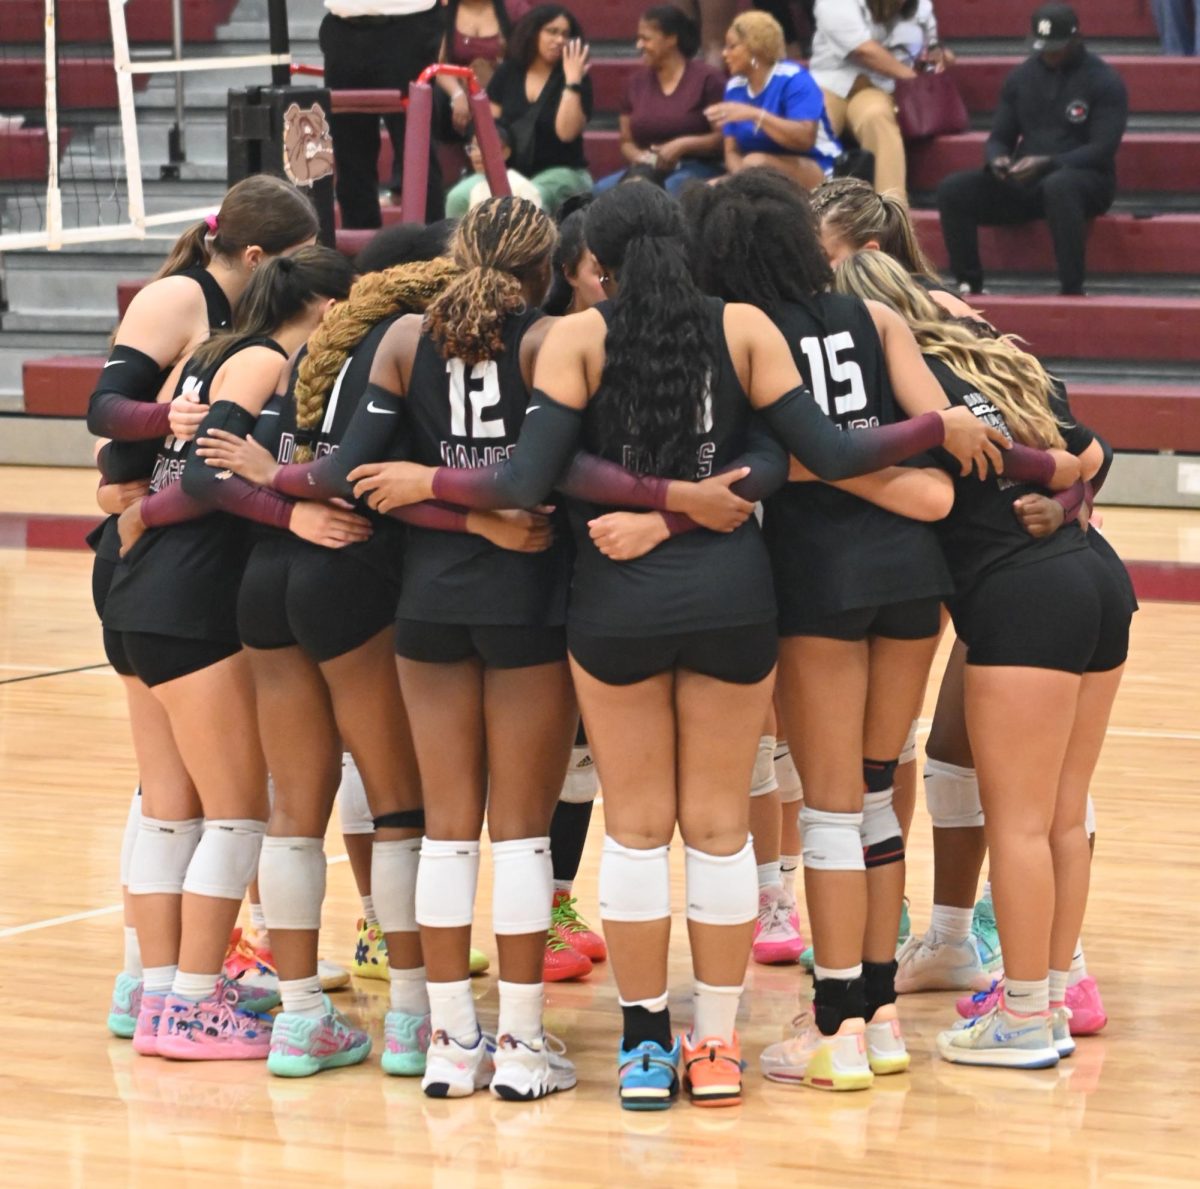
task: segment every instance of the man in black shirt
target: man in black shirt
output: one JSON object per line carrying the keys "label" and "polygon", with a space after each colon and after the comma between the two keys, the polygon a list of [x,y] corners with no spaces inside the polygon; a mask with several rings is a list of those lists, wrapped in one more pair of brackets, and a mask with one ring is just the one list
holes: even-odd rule
{"label": "man in black shirt", "polygon": [[985,150],[986,166],[980,171],[963,171],[944,178],[938,189],[938,205],[951,267],[963,292],[981,292],[983,280],[977,233],[978,225],[1017,224],[1044,217],[1050,228],[1063,295],[1083,294],[1087,220],[1105,212],[1112,204],[1116,190],[1115,156],[1125,129],[1128,105],[1126,87],[1116,71],[1084,47],[1075,11],[1065,4],[1044,4],[1032,16],[1032,55],[1006,78]]}

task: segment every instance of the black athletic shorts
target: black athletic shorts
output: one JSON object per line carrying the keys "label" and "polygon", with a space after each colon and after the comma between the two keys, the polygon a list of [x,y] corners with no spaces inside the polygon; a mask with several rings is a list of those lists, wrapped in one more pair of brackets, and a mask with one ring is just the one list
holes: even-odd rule
{"label": "black athletic shorts", "polygon": [[399,618],[395,626],[395,652],[404,659],[446,665],[478,657],[488,669],[515,669],[564,661],[566,657],[566,634],[563,626],[473,625],[445,624]]}
{"label": "black athletic shorts", "polygon": [[1002,568],[986,575],[964,596],[951,602],[951,611],[958,637],[967,645],[967,664],[1043,668],[1079,674],[1108,671],[1122,665],[1127,657],[1132,613],[1128,598],[1111,570],[1091,549],[1082,549],[1023,566]]}
{"label": "black athletic shorts", "polygon": [[787,616],[780,610],[779,636],[809,636],[859,642],[869,637],[882,637],[899,640],[925,639],[939,634],[941,598],[933,597],[849,610],[805,623]]}
{"label": "black athletic shorts", "polygon": [[[102,620],[105,605],[110,587],[118,564],[97,554],[93,559],[92,592],[94,607],[98,616]],[[122,676],[136,676],[125,649],[121,633],[102,627],[103,646],[106,658],[115,671]]]}
{"label": "black athletic shorts", "polygon": [[676,668],[681,668],[722,681],[744,685],[755,684],[767,677],[775,666],[778,652],[778,640],[775,623],[712,629],[653,637],[602,637],[571,629],[567,632],[570,655],[589,675],[606,684],[618,686],[631,685]]}
{"label": "black athletic shorts", "polygon": [[204,669],[234,655],[242,649],[237,641],[221,641],[194,639],[158,634],[126,631],[117,633],[134,675],[150,688]]}
{"label": "black athletic shorts", "polygon": [[379,572],[340,551],[326,549],[281,534],[278,539],[259,540],[251,551],[238,593],[237,620],[239,634],[246,647],[267,650],[297,645],[316,662],[330,661],[359,647],[388,626],[394,618],[398,593]]}

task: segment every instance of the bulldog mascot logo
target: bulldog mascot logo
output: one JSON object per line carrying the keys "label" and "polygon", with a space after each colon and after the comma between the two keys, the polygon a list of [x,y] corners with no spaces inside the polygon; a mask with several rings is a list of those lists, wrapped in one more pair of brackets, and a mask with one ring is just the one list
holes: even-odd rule
{"label": "bulldog mascot logo", "polygon": [[295,102],[285,110],[283,139],[285,171],[290,180],[298,186],[309,187],[334,172],[333,146],[327,116],[322,107],[316,103],[304,110]]}

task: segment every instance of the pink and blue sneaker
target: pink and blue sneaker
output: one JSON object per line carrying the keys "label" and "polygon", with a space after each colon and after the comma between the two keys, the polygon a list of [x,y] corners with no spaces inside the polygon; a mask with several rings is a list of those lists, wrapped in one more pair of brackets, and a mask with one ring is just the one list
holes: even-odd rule
{"label": "pink and blue sneaker", "polygon": [[361,1063],[371,1051],[371,1041],[367,1033],[352,1026],[349,1020],[334,1008],[326,995],[324,1001],[326,1013],[318,1018],[284,1012],[276,1015],[271,1029],[267,1067],[269,1072],[279,1077],[307,1077],[325,1069],[342,1067]]}
{"label": "pink and blue sneaker", "polygon": [[263,1059],[268,1056],[271,1041],[272,1023],[270,1016],[246,1010],[238,1006],[238,991],[224,979],[209,997],[199,1002],[169,994],[163,1005],[157,1036],[157,1051],[160,1056],[184,1060],[220,1060]]}
{"label": "pink and blue sneaker", "polygon": [[[1065,995],[1065,1006],[1069,1011],[1069,1031],[1072,1036],[1091,1036],[1103,1029],[1107,1022],[1107,1017],[1095,978],[1089,975],[1076,984],[1067,987]],[[959,999],[956,1003],[956,1009],[959,1015],[967,1019],[976,1019],[990,1011],[1000,1003],[1003,989],[1003,979],[995,979],[989,989]]]}
{"label": "pink and blue sneaker", "polygon": [[166,996],[161,994],[146,993],[142,992],[132,1040],[133,1050],[143,1056],[159,1056],[157,1037]]}
{"label": "pink and blue sneaker", "polygon": [[426,1070],[427,1056],[432,1034],[429,1014],[418,1015],[392,1010],[385,1015],[385,1039],[381,1062],[382,1070],[391,1076],[412,1077],[423,1076]]}
{"label": "pink and blue sneaker", "polygon": [[108,1031],[114,1036],[126,1039],[132,1038],[135,1034],[143,990],[142,980],[123,972],[116,977],[107,1022]]}

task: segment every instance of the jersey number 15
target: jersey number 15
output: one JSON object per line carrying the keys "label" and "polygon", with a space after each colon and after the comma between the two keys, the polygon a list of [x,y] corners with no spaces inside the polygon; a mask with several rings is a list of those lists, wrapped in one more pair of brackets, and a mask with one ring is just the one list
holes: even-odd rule
{"label": "jersey number 15", "polygon": [[850,332],[843,331],[824,338],[806,337],[799,342],[808,364],[808,379],[816,401],[828,417],[830,412],[827,376],[835,384],[849,384],[849,392],[834,397],[834,414],[839,415],[856,412],[867,406],[867,395],[860,366],[853,359],[840,359],[838,355],[854,349],[854,340]]}
{"label": "jersey number 15", "polygon": [[[454,437],[480,439],[505,437],[504,419],[501,415],[486,417],[486,411],[500,404],[501,395],[497,363],[493,361],[480,362],[472,366],[468,376],[465,362],[453,358],[447,362],[451,419],[450,433]],[[471,427],[468,431],[468,405],[470,412]]]}

